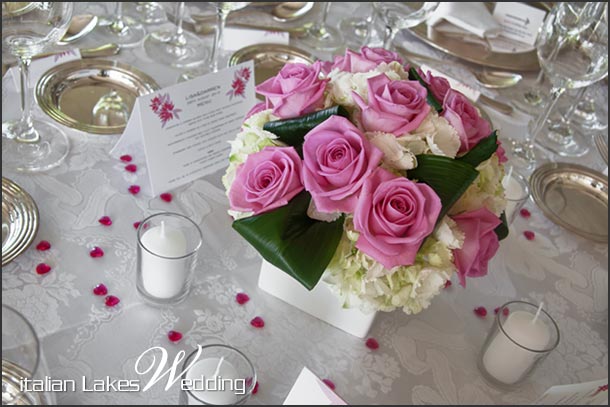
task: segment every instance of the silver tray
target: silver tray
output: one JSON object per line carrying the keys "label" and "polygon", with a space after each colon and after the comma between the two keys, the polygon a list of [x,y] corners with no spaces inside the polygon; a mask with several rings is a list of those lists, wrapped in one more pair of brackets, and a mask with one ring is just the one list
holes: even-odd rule
{"label": "silver tray", "polygon": [[[36,86],[35,94],[37,102],[43,111],[59,123],[85,132],[97,134],[120,134],[124,129],[129,115],[137,97],[154,92],[159,89],[159,85],[150,76],[131,66],[114,61],[93,59],[72,61],[55,67],[43,74]],[[103,97],[113,104],[107,102],[105,106],[119,106],[109,112],[114,112],[115,121],[104,121],[101,114],[94,115],[94,109]],[[108,113],[108,107],[104,111]]]}
{"label": "silver tray", "polygon": [[530,178],[530,184],[534,200],[548,218],[557,224],[577,234],[593,241],[604,243],[608,243],[608,177],[600,173],[579,165],[566,163],[548,163],[536,169]]}
{"label": "silver tray", "polygon": [[34,239],[38,229],[39,223],[39,215],[37,206],[31,196],[19,186],[12,181],[3,177],[2,180],[2,265],[3,267],[28,248]]}
{"label": "silver tray", "polygon": [[306,51],[300,49],[292,46],[277,44],[257,44],[240,49],[231,56],[229,62],[229,66],[234,66],[238,64],[253,59],[255,72],[255,84],[257,85],[274,76],[279,72],[286,63],[298,63],[311,64],[317,59]]}

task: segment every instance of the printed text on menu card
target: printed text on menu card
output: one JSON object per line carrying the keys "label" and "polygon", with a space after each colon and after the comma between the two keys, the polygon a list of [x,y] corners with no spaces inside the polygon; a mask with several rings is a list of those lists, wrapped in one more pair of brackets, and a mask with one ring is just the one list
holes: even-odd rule
{"label": "printed text on menu card", "polygon": [[233,139],[239,131],[245,115],[256,103],[254,88],[254,72],[252,60],[242,64],[171,86],[142,97],[138,98],[123,136],[111,153],[115,157],[133,150],[133,144],[144,146],[151,194],[155,196],[159,194],[176,188],[201,177],[219,171],[227,166],[230,149],[228,141]]}

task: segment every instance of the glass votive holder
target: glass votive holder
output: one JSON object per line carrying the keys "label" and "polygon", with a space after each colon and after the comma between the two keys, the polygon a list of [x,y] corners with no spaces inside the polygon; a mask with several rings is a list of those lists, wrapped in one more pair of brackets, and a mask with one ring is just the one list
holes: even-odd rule
{"label": "glass votive holder", "polygon": [[188,294],[193,273],[197,263],[197,253],[202,244],[202,233],[198,225],[187,217],[176,213],[165,212],[153,215],[142,221],[137,230],[137,289],[144,298],[155,303],[165,304],[176,303],[184,299]]}
{"label": "glass votive holder", "polygon": [[185,359],[182,369],[186,373],[181,383],[180,405],[241,405],[246,403],[255,387],[257,380],[255,368],[247,356],[237,349],[227,345],[217,344],[213,345],[200,346]]}
{"label": "glass votive holder", "polygon": [[557,325],[550,315],[542,309],[538,312],[539,307],[533,304],[521,301],[514,301],[505,304],[499,309],[494,322],[481,351],[478,365],[485,379],[495,385],[506,388],[514,387],[524,381],[552,350],[556,348],[559,342],[560,336]]}
{"label": "glass votive holder", "polygon": [[507,201],[507,205],[505,211],[507,221],[509,225],[513,222],[520,210],[528,199],[530,195],[530,189],[528,180],[522,175],[513,170],[507,177],[505,183],[505,196]]}

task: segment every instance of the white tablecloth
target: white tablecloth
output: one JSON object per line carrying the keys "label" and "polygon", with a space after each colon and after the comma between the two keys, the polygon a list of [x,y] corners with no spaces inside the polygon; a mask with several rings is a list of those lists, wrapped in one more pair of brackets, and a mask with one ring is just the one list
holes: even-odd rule
{"label": "white tablecloth", "polygon": [[[191,350],[198,344],[224,343],[233,345],[249,356],[258,371],[259,391],[248,401],[253,404],[281,404],[304,365],[336,384],[336,392],[351,404],[524,404],[534,402],[549,386],[607,378],[608,371],[608,245],[592,243],[550,222],[531,200],[525,205],[532,213],[531,219],[517,218],[484,278],[469,280],[466,290],[455,284],[438,296],[428,310],[411,317],[400,312],[380,313],[369,335],[380,342],[379,350],[369,350],[361,339],[350,336],[287,305],[256,288],[260,260],[256,252],[232,230],[220,173],[207,176],[173,192],[173,202],[131,195],[126,189],[137,177],[123,170],[124,165],[107,154],[119,136],[99,136],[66,129],[73,147],[65,163],[46,174],[21,174],[3,166],[3,176],[14,180],[32,195],[40,209],[40,228],[35,241],[49,240],[53,249],[40,253],[33,246],[2,270],[2,301],[26,315],[40,336],[51,376],[56,379],[140,379],[133,366],[140,353],[153,346],[164,346],[172,357],[180,350]],[[174,211],[187,215],[203,228],[204,242],[193,288],[187,300],[177,306],[158,308],[145,304],[135,290],[136,232],[131,224],[159,211]],[[487,385],[477,367],[477,355],[493,320],[493,309],[510,300],[544,301],[546,310],[554,317],[561,331],[561,343],[525,384],[511,392]],[[159,385],[146,392],[58,392],[57,400],[63,404],[177,404],[179,392],[177,385],[166,391]],[[162,86],[174,84],[180,71],[153,63],[140,48],[123,51],[115,58],[149,73]],[[415,51],[446,59],[449,73],[473,84],[470,72],[457,59],[441,54],[405,33],[398,39]],[[527,116],[517,112],[510,117],[486,109],[503,137],[524,135]],[[112,310],[90,291],[100,282],[122,301]],[[604,168],[595,148],[578,162],[596,169]],[[336,22],[349,11],[348,4],[337,5],[330,18]],[[54,267],[48,275],[38,276],[33,269],[42,261]],[[169,343],[166,332],[173,329],[185,334],[178,344]],[[252,298],[245,306],[238,306],[233,297],[242,290]],[[484,320],[474,315],[473,308],[484,305],[491,313]],[[248,322],[257,315],[266,321],[264,329],[254,329]],[[105,257],[94,259],[88,253],[92,246],[104,248]],[[97,220],[105,214],[114,220],[111,227],[101,226]],[[13,102],[3,88],[3,115]],[[527,241],[522,234],[526,229],[536,232],[535,241]],[[94,2],[84,7],[99,13],[103,5]],[[134,163],[144,167],[144,156],[134,155]],[[87,37],[79,46],[93,43]],[[44,116],[37,107],[36,116]]]}

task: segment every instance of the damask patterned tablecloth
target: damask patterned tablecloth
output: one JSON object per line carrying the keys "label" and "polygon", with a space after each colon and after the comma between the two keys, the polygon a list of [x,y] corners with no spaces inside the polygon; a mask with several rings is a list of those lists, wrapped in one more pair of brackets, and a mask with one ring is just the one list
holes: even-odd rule
{"label": "damask patterned tablecloth", "polygon": [[[198,344],[227,343],[248,354],[258,372],[259,392],[248,401],[252,404],[281,404],[304,365],[336,384],[336,392],[351,404],[532,404],[549,386],[602,379],[608,376],[608,245],[588,241],[548,221],[531,200],[525,205],[532,213],[530,220],[518,217],[489,267],[488,277],[469,280],[465,290],[454,281],[422,314],[408,316],[400,311],[379,314],[368,336],[378,339],[380,349],[368,350],[364,340],[350,336],[260,291],[256,286],[261,258],[231,227],[227,199],[220,180],[222,173],[211,174],[173,192],[173,202],[128,193],[127,186],[138,182],[138,175],[124,171],[124,164],[107,154],[119,136],[98,136],[66,129],[73,147],[64,165],[46,173],[27,175],[2,166],[3,176],[14,180],[31,194],[40,209],[40,228],[35,241],[48,240],[53,246],[47,253],[30,248],[2,270],[2,301],[24,314],[39,334],[51,376],[56,379],[142,379],[134,370],[135,361],[144,350],[157,345],[167,349],[171,360],[182,349],[189,351]],[[187,215],[203,228],[204,242],[194,284],[187,300],[176,306],[159,308],[146,304],[135,291],[136,235],[133,223],[159,211],[174,211]],[[519,299],[542,303],[559,325],[562,341],[526,383],[513,392],[487,385],[477,367],[478,353],[493,320],[493,309],[506,302]],[[166,391],[160,384],[145,392],[67,392],[55,394],[60,404],[178,404],[179,390],[177,384]],[[116,59],[144,70],[164,86],[175,83],[179,71],[152,63],[140,48],[122,51]],[[515,112],[511,118],[487,109],[502,137],[525,134],[527,116]],[[405,34],[399,39],[413,50],[446,59],[455,76],[467,81],[471,80],[465,66]],[[115,309],[104,306],[103,298],[92,295],[92,287],[101,282],[122,301]],[[595,149],[577,162],[599,170],[605,168]],[[12,96],[3,79],[3,115],[11,110]],[[42,261],[53,267],[49,274],[39,277],[33,269]],[[242,307],[235,302],[235,293],[245,291],[252,299]],[[265,318],[265,328],[257,330],[248,324],[255,315]],[[166,336],[171,329],[184,333],[184,338],[174,345]],[[104,249],[105,256],[91,259],[88,252],[94,245]],[[491,313],[485,318],[476,317],[472,309],[484,305]],[[101,226],[97,220],[107,214],[114,221],[110,227]],[[330,16],[338,20],[347,5],[341,5]],[[525,230],[535,231],[535,240],[529,241],[522,235]],[[145,157],[134,155],[134,163],[143,169]],[[85,7],[99,13],[100,2]]]}

